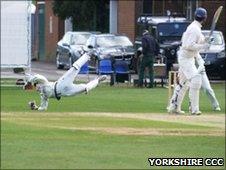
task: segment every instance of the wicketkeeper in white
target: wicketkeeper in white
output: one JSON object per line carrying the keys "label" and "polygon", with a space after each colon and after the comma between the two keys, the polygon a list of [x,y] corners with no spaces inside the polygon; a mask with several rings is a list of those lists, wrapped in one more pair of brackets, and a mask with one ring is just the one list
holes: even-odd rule
{"label": "wicketkeeper in white", "polygon": [[204,64],[200,64],[198,68],[196,67],[195,62],[196,58],[200,57],[199,51],[202,50],[208,49],[210,45],[205,39],[204,35],[201,32],[201,28],[207,17],[207,11],[203,8],[197,8],[195,12],[195,19],[187,28],[182,37],[182,45],[178,52],[179,74],[179,83],[175,89],[168,108],[168,112],[184,113],[181,110],[181,104],[189,85],[190,90],[189,91],[189,96],[191,104],[191,109],[192,115],[198,115],[201,113],[199,109],[199,91],[201,87],[202,83],[202,79],[201,74],[205,69]]}
{"label": "wicketkeeper in white", "polygon": [[221,109],[219,103],[211,86],[209,80],[205,71],[205,67],[204,64],[205,62],[199,54],[196,58],[196,61],[199,67],[200,67],[200,66],[204,68],[202,72],[200,73],[201,75],[202,83],[201,87],[202,89],[206,94],[211,103],[212,107],[214,111],[220,111]]}
{"label": "wicketkeeper in white", "polygon": [[107,76],[105,75],[98,77],[86,84],[74,84],[73,82],[75,78],[78,74],[82,66],[90,59],[90,55],[88,53],[84,53],[78,60],[73,63],[73,67],[72,67],[61,77],[55,82],[49,82],[46,77],[43,76],[38,74],[34,75],[27,75],[26,79],[28,83],[29,82],[36,84],[36,88],[40,93],[41,100],[40,105],[38,108],[35,104],[36,103],[30,103],[32,109],[43,111],[43,110],[47,110],[48,106],[48,102],[49,98],[55,98],[59,101],[62,96],[73,96],[79,94],[83,92],[87,92],[94,88],[98,85],[98,83],[106,79]]}

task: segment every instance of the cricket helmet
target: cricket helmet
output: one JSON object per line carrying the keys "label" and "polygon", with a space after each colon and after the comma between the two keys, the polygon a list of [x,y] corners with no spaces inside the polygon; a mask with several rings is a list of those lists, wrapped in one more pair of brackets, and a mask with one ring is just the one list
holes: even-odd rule
{"label": "cricket helmet", "polygon": [[200,21],[198,22],[203,21],[207,18],[207,13],[206,9],[205,9],[201,7],[200,7],[196,9],[195,14],[195,20]]}

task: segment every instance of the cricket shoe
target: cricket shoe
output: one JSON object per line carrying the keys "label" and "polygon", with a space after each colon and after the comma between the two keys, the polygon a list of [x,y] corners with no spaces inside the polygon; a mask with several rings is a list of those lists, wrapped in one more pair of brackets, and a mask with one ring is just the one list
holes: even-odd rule
{"label": "cricket shoe", "polygon": [[201,115],[202,112],[200,111],[194,111],[196,112],[192,112],[191,115],[196,116]]}
{"label": "cricket shoe", "polygon": [[172,114],[183,115],[185,114],[185,111],[179,110],[172,110],[168,113]]}
{"label": "cricket shoe", "polygon": [[167,108],[167,112],[170,114],[176,114],[180,115],[185,114],[185,112],[181,110],[175,109],[175,107],[173,106],[168,106]]}
{"label": "cricket shoe", "polygon": [[217,107],[214,107],[214,111],[221,111],[221,109],[218,105]]}
{"label": "cricket shoe", "polygon": [[107,79],[107,75],[103,75],[98,77],[98,81],[99,83]]}

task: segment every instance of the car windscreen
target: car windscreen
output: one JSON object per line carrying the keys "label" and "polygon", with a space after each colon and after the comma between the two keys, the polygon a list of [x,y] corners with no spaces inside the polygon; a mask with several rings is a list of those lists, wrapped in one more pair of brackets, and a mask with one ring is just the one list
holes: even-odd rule
{"label": "car windscreen", "polygon": [[[213,39],[211,43],[211,44],[216,45],[222,45],[223,44],[223,40],[221,34],[216,32],[213,32],[213,34],[211,38],[212,39]],[[205,37],[208,38],[210,33],[211,32],[202,32]]]}
{"label": "car windscreen", "polygon": [[185,22],[187,23],[164,23],[158,24],[157,28],[158,32],[158,36],[161,37],[169,37],[173,36],[176,37],[174,36],[181,37],[183,33],[183,31],[184,33],[189,23]]}
{"label": "car windscreen", "polygon": [[90,34],[72,34],[71,39],[71,45],[85,45],[87,41],[90,36]]}
{"label": "car windscreen", "polygon": [[106,47],[121,46],[133,46],[132,42],[126,37],[124,36],[101,36],[103,37],[98,37],[97,40],[97,46],[102,47]]}

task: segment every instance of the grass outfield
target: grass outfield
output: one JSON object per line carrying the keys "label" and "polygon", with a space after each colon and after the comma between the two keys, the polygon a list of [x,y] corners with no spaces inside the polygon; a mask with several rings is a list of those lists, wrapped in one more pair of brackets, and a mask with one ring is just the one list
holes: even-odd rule
{"label": "grass outfield", "polygon": [[[168,91],[164,88],[142,89],[119,87],[110,87],[106,85],[102,85],[92,91],[87,95],[79,95],[75,97],[63,98],[60,102],[50,98],[49,108],[47,112],[30,111],[27,105],[28,101],[33,100],[39,101],[39,95],[33,91],[24,91],[19,88],[11,87],[1,87],[1,169],[9,169],[86,169],[136,169],[150,169],[148,161],[148,157],[187,157],[191,158],[198,157],[203,158],[212,157],[225,158],[225,84],[217,84],[213,86],[222,108],[222,112],[212,112],[210,104],[205,94],[201,93],[200,100],[200,107],[203,112],[202,116],[182,116],[168,115],[166,112],[167,97]],[[188,104],[187,97],[182,108],[187,111]],[[198,167],[203,168],[214,169],[218,167]],[[168,169],[174,169],[177,167],[165,167]],[[178,167],[182,169],[187,169],[187,167]],[[219,168],[225,169],[225,166]]]}
{"label": "grass outfield", "polygon": [[[168,89],[164,88],[142,89],[122,87],[110,87],[106,85],[103,85],[91,91],[88,95],[80,95],[73,97],[63,97],[60,102],[55,99],[50,99],[48,112],[109,112],[149,113],[166,113],[166,108],[168,100]],[[40,97],[36,91],[24,91],[14,87],[2,87],[1,92],[1,100],[2,98],[1,110],[6,112],[11,111],[29,111],[27,103],[32,100],[35,100],[39,105]],[[225,113],[225,84],[215,84],[213,87],[222,109],[221,113]],[[202,112],[211,113],[212,109],[210,103],[205,94],[201,90],[200,99],[200,109]],[[182,108],[186,111],[188,111],[188,98],[186,95]]]}

